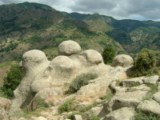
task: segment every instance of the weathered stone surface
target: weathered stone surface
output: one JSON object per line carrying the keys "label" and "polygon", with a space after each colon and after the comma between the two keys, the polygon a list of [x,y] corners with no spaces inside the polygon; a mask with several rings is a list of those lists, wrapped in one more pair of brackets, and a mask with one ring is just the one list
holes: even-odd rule
{"label": "weathered stone surface", "polygon": [[74,119],[77,120],[83,120],[81,115],[74,115]]}
{"label": "weathered stone surface", "polygon": [[95,50],[87,50],[82,53],[82,55],[84,55],[89,63],[94,64],[98,64],[103,62],[103,59],[101,54]]}
{"label": "weathered stone surface", "polygon": [[132,57],[128,55],[122,54],[118,55],[114,58],[112,65],[114,66],[118,66],[127,67],[132,66],[134,62]]}
{"label": "weathered stone surface", "polygon": [[157,102],[153,100],[146,100],[142,102],[138,105],[137,109],[142,111],[145,112],[150,112],[155,114],[160,115],[160,104]]}
{"label": "weathered stone surface", "polygon": [[22,117],[17,120],[27,120],[27,118]]}
{"label": "weathered stone surface", "polygon": [[102,110],[103,108],[103,106],[98,106],[91,108],[91,110],[89,112],[94,115],[98,116]]}
{"label": "weathered stone surface", "polygon": [[135,78],[127,79],[123,81],[121,81],[121,86],[126,87],[133,87],[138,86],[143,84],[143,81],[141,81],[145,78],[143,77],[139,77]]}
{"label": "weathered stone surface", "polygon": [[47,119],[41,116],[39,117],[32,117],[31,120],[47,120]]}
{"label": "weathered stone surface", "polygon": [[158,92],[153,95],[153,99],[160,104],[160,92]]}
{"label": "weathered stone surface", "polygon": [[147,93],[147,91],[134,91],[130,92],[121,92],[123,93],[118,92],[111,100],[109,103],[107,103],[105,107],[109,110],[107,111],[111,111],[116,110],[122,107],[136,107],[143,99],[146,95]]}
{"label": "weathered stone surface", "polygon": [[122,108],[121,108],[117,110],[113,111],[107,115],[105,117],[103,120],[133,120],[134,118],[135,112],[133,108],[124,107]]}
{"label": "weathered stone surface", "polygon": [[160,82],[157,83],[158,87],[158,91],[160,91]]}
{"label": "weathered stone surface", "polygon": [[127,91],[150,91],[150,87],[146,86],[148,85],[143,84],[138,86],[127,88]]}
{"label": "weathered stone surface", "polygon": [[32,100],[30,104],[30,109],[33,110],[37,109],[39,105],[39,104],[43,104],[48,106],[55,105],[56,105],[61,102],[63,97],[61,96],[63,96],[63,92],[61,88],[45,88],[38,92]]}
{"label": "weathered stone surface", "polygon": [[113,81],[110,85],[109,87],[114,93],[123,92],[127,91],[127,87],[122,87],[118,85],[117,84],[121,81]]}
{"label": "weathered stone surface", "polygon": [[[82,74],[92,73],[98,76],[94,79],[90,80],[87,85],[82,86],[78,92],[70,95],[74,97],[74,101],[79,105],[90,105],[96,102],[102,101],[99,97],[105,96],[109,86],[112,81],[117,80],[122,80],[127,78],[126,69],[120,66],[116,67],[113,67],[109,65],[105,65],[103,62],[103,59],[100,53],[94,50],[88,50],[81,52],[81,48],[76,42],[70,41],[65,41],[59,45],[59,50],[61,55],[57,56],[50,62],[42,51],[37,50],[33,50],[26,52],[23,56],[23,60],[22,64],[26,71],[25,76],[20,84],[14,92],[15,98],[12,102],[10,112],[12,115],[18,111],[18,113],[21,112],[21,107],[23,108],[25,106],[30,105],[32,110],[36,109],[36,104],[40,103],[49,105],[53,105],[56,107],[63,103],[69,96],[65,92],[69,87],[72,81],[78,76]],[[57,115],[57,113],[52,113],[50,116],[48,111],[46,116],[44,116],[46,119],[51,118],[54,120],[58,120],[63,119],[67,118],[62,115]],[[99,114],[100,109],[95,109],[96,114]]]}
{"label": "weathered stone surface", "polygon": [[153,75],[155,76],[146,77],[143,79],[143,83],[147,84],[151,84],[156,85],[159,80],[160,80],[158,75]]}
{"label": "weathered stone surface", "polygon": [[14,94],[15,98],[13,99],[10,111],[10,113],[14,115],[14,112],[19,111],[21,106],[27,102],[32,98],[32,92],[30,88],[31,85],[37,75],[41,75],[48,66],[49,62],[47,59],[47,58],[43,52],[39,50],[32,50],[25,53],[24,52],[22,64],[26,71],[26,73],[20,84],[16,89],[14,92]]}
{"label": "weathered stone surface", "polygon": [[0,107],[0,120],[9,120],[8,113],[5,109]]}
{"label": "weathered stone surface", "polygon": [[58,46],[59,54],[64,55],[70,55],[79,53],[81,50],[81,49],[80,45],[76,42],[71,40],[68,40],[63,42]]}
{"label": "weathered stone surface", "polygon": [[11,100],[10,100],[6,98],[0,97],[0,108],[2,108],[6,110],[10,110],[9,109],[11,105]]}

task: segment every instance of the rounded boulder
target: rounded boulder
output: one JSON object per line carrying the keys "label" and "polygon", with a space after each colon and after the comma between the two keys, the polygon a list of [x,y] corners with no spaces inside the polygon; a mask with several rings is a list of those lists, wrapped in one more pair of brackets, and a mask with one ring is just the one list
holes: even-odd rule
{"label": "rounded boulder", "polygon": [[113,66],[117,66],[128,67],[133,65],[134,61],[132,57],[128,55],[122,54],[118,55],[113,59],[112,67]]}
{"label": "rounded boulder", "polygon": [[70,55],[79,53],[81,50],[81,49],[80,45],[76,42],[71,40],[68,40],[63,42],[58,46],[59,54],[64,55]]}
{"label": "rounded boulder", "polygon": [[73,62],[69,57],[65,56],[58,56],[52,60],[49,66],[52,68],[64,70],[68,70],[73,68],[74,67]]}
{"label": "rounded boulder", "polygon": [[94,50],[93,50],[89,49],[91,50],[87,50],[83,52],[83,54],[86,58],[89,63],[94,64],[98,64],[103,62],[103,60],[102,56],[98,51]]}
{"label": "rounded boulder", "polygon": [[38,63],[38,64],[44,61],[48,61],[46,56],[44,52],[39,50],[32,50],[25,52],[23,55],[23,60],[22,64],[24,67],[28,67],[27,66],[31,64],[29,63]]}

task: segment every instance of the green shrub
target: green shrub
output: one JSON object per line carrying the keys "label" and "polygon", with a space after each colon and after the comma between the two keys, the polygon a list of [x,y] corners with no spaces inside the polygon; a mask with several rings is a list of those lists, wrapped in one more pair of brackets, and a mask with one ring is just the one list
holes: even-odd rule
{"label": "green shrub", "polygon": [[74,79],[70,86],[68,91],[66,92],[69,93],[74,93],[78,91],[82,86],[87,85],[89,81],[94,79],[97,78],[97,74],[89,73],[84,73],[86,74],[82,74],[76,77],[75,80]]}
{"label": "green shrub", "polygon": [[138,111],[135,117],[135,120],[160,120],[160,116],[157,115],[152,113],[145,113],[141,111]]}
{"label": "green shrub", "polygon": [[139,70],[143,71],[148,70],[154,67],[156,62],[156,61],[153,51],[147,49],[143,49],[138,55],[136,60],[135,63],[135,67]]}
{"label": "green shrub", "polygon": [[75,109],[75,104],[74,99],[69,99],[67,100],[62,104],[58,107],[58,112],[60,113],[72,111]]}
{"label": "green shrub", "polygon": [[111,45],[107,45],[104,50],[102,54],[104,61],[105,64],[110,63],[111,63],[116,54],[116,52],[113,46]]}
{"label": "green shrub", "polygon": [[23,76],[22,68],[17,64],[15,64],[11,66],[10,70],[7,74],[7,75],[4,79],[4,84],[2,88],[2,90],[4,93],[6,95],[11,98],[12,96],[13,98],[13,92],[19,84]]}
{"label": "green shrub", "polygon": [[148,49],[144,49],[142,50],[141,50],[139,54],[138,54],[134,64],[134,66],[131,70],[129,74],[131,76],[135,77],[140,76],[144,76],[154,74],[154,73],[156,66],[155,67],[156,63],[156,58],[154,52],[154,51]]}

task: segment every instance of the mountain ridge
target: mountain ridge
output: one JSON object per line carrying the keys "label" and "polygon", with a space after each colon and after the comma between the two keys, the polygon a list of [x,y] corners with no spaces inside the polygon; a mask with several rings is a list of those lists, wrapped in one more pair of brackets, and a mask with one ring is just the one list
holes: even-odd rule
{"label": "mountain ridge", "polygon": [[0,61],[10,60],[17,59],[27,50],[33,49],[38,49],[46,51],[46,54],[53,57],[57,54],[56,48],[58,44],[64,40],[73,39],[79,43],[85,48],[96,49],[101,53],[107,44],[112,44],[117,49],[118,53],[125,53],[134,54],[138,52],[143,48],[147,48],[160,51],[159,45],[160,33],[160,22],[149,21],[127,20],[116,20],[115,18],[103,15],[95,14],[68,13],[58,11],[46,5],[26,2],[24,3],[5,5],[1,5],[0,8],[1,12],[0,13],[0,54],[1,58]]}

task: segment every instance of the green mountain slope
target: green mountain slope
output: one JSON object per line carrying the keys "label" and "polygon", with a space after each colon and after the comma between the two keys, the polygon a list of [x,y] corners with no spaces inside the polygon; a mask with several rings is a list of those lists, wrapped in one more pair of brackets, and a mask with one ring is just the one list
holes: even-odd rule
{"label": "green mountain slope", "polygon": [[56,23],[63,18],[60,12],[57,11],[46,5],[39,4],[35,3],[31,3],[25,2],[26,3],[16,4],[4,5],[0,6],[0,35],[3,35],[8,34],[15,31],[19,31],[32,30],[32,29],[35,30],[43,29],[47,27],[52,24]]}
{"label": "green mountain slope", "polygon": [[157,50],[160,50],[160,22],[147,21],[127,20],[117,20],[111,17],[106,16],[97,14],[92,14],[66,13],[57,11],[50,7],[46,5],[25,2],[25,3],[5,5],[0,5],[0,62],[8,60],[12,60],[19,59],[24,51],[32,49],[40,49],[46,52],[50,59],[57,55],[58,50],[57,52],[56,48],[60,42],[68,39],[72,39],[80,43],[83,48],[97,49],[98,51],[102,52],[106,45],[110,44],[116,47],[118,53],[123,53],[127,52],[131,54],[139,51],[144,47]]}

